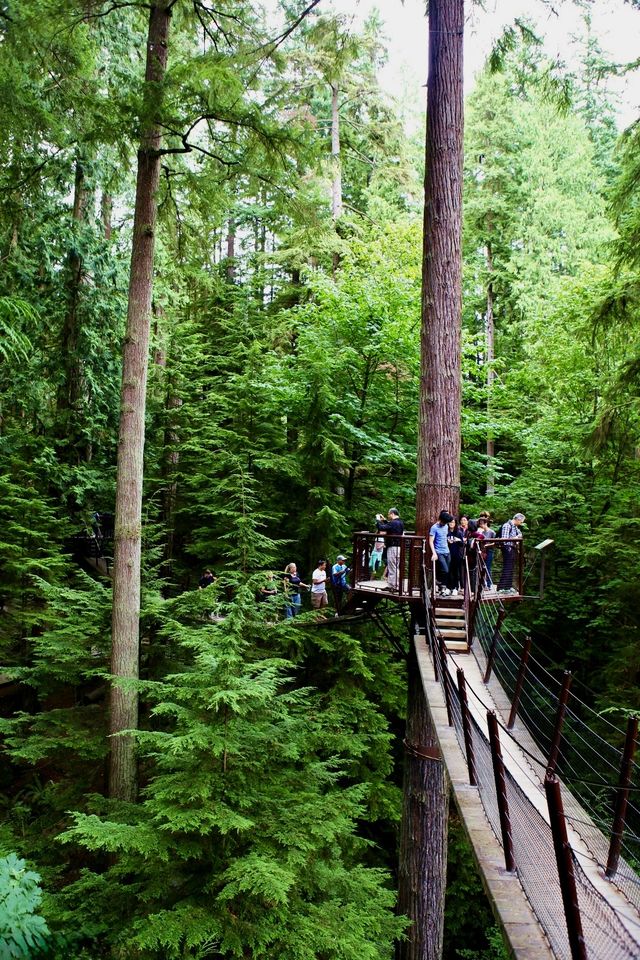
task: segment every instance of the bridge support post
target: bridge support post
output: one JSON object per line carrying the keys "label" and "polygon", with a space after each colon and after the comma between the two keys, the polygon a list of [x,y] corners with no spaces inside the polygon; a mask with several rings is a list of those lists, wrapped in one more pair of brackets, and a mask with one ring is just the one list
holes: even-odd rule
{"label": "bridge support post", "polygon": [[621,848],[631,780],[631,772],[634,759],[638,729],[638,717],[630,717],[628,720],[624,751],[621,766],[619,784],[616,799],[613,825],[606,870],[606,875],[609,879],[614,876],[617,870]]}
{"label": "bridge support post", "polygon": [[488,655],[486,671],[482,681],[486,684],[488,683],[492,672],[496,653],[498,640],[500,639],[500,633],[506,614],[506,609],[503,607],[499,610],[494,629],[490,650]]}
{"label": "bridge support post", "polygon": [[495,711],[487,711],[487,718],[498,807],[506,871],[514,872],[516,868],[513,848],[513,844],[503,759],[500,746],[498,722]]}
{"label": "bridge support post", "polygon": [[567,834],[559,780],[552,774],[546,774],[544,783],[549,811],[550,821],[562,897],[572,960],[587,960],[587,955],[582,928],[579,905],[577,895],[573,857]]}
{"label": "bridge support post", "polygon": [[440,658],[441,681],[445,697],[448,722],[448,726],[453,726],[452,708],[451,701],[451,687],[452,681],[447,666],[447,655],[446,646],[444,638],[440,635],[438,643]]}
{"label": "bridge support post", "polygon": [[402,820],[400,834],[398,885],[398,911],[410,919],[411,925],[407,932],[407,939],[399,942],[397,948],[397,960],[437,960],[442,954],[443,932],[443,911],[447,866],[447,831],[449,800],[449,785],[444,764],[440,756],[436,731],[425,694],[412,636],[407,662],[408,674],[408,689]]}
{"label": "bridge support post", "polygon": [[464,672],[460,667],[457,671],[458,687],[462,717],[465,746],[469,776],[469,782],[471,786],[476,786],[477,784],[473,743],[471,725]]}
{"label": "bridge support post", "polygon": [[532,643],[531,636],[527,636],[524,642],[518,674],[511,709],[507,726],[510,731],[514,726],[525,676]]}
{"label": "bridge support post", "polygon": [[547,774],[555,774],[562,732],[572,679],[572,675],[570,671],[564,671],[561,690],[559,698],[553,737],[551,745],[547,767]]}

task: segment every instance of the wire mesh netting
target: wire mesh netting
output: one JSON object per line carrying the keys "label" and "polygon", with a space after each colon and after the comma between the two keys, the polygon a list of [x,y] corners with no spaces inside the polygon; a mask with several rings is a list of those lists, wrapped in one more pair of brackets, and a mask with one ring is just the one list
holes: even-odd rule
{"label": "wire mesh netting", "polygon": [[[573,785],[577,782],[582,792],[575,795],[564,786],[562,792],[566,821],[580,837],[588,851],[573,852],[577,897],[589,960],[620,960],[640,957],[640,925],[633,909],[616,910],[593,884],[581,862],[593,871],[594,862],[602,875],[607,859],[612,818],[612,804],[621,758],[620,747],[589,727],[580,714],[584,706],[573,697],[567,712],[566,729],[558,755],[558,776]],[[528,740],[519,762],[513,749],[509,751],[509,764],[516,763],[515,775],[505,770],[506,787],[515,862],[522,888],[546,934],[554,954],[560,958],[572,958],[561,896],[551,828],[542,813],[544,771],[554,731],[559,699],[560,684],[534,654],[530,660],[531,669],[524,681],[518,714],[536,744]],[[522,642],[506,630],[497,631],[499,605],[480,603],[477,613],[475,654],[480,668],[484,671],[493,646],[493,677],[489,688],[497,698],[512,700],[521,661]],[[478,789],[488,820],[501,846],[502,836],[490,743],[485,733],[470,711],[468,716]],[[636,834],[634,828],[627,837],[614,883],[633,905],[640,905],[640,880],[634,871]],[[447,683],[453,724],[462,753],[466,756],[462,703],[456,683],[448,670]],[[622,732],[610,725],[611,740],[619,740]],[[535,793],[539,803],[530,802]],[[630,808],[638,803],[634,795]],[[503,728],[502,739],[510,734]]]}
{"label": "wire mesh netting", "polygon": [[[583,840],[595,860],[604,871],[608,862],[615,804],[619,787],[625,732],[592,707],[584,698],[592,694],[588,687],[574,681],[563,722],[555,772],[566,787],[563,794],[567,819]],[[544,758],[548,758],[556,722],[561,684],[544,663],[544,654],[535,649],[530,656],[524,678],[518,714]],[[480,602],[476,622],[476,656],[481,667],[485,670],[493,647],[493,676],[489,683],[490,692],[497,693],[498,683],[509,699],[513,698],[524,643],[504,627],[497,629],[499,605]],[[640,771],[634,765],[630,778],[628,803],[619,859],[613,882],[635,907],[640,910],[640,880],[636,872],[640,862]]]}

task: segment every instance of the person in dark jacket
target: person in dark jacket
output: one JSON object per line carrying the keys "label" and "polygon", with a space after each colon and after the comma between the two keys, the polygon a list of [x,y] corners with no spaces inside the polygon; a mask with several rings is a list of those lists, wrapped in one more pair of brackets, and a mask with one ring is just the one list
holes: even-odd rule
{"label": "person in dark jacket", "polygon": [[389,589],[399,590],[400,580],[400,569],[399,571],[401,538],[404,533],[404,524],[400,517],[398,509],[393,507],[388,510],[387,522],[382,514],[376,515],[376,529],[385,534],[387,557],[387,579]]}

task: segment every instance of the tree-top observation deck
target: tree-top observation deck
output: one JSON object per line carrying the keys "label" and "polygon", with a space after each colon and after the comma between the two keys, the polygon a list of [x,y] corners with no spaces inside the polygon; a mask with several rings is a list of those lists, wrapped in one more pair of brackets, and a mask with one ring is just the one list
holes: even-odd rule
{"label": "tree-top observation deck", "polygon": [[463,606],[465,596],[505,602],[520,600],[524,595],[524,546],[522,538],[499,538],[476,541],[472,550],[465,550],[461,559],[459,575],[460,588],[457,596],[436,597],[436,563],[432,557],[427,536],[409,532],[393,539],[399,546],[397,582],[392,583],[386,578],[384,560],[376,572],[372,566],[371,559],[376,540],[385,539],[381,533],[360,531],[353,534],[352,588],[355,593],[385,597],[398,602],[419,603],[424,600],[427,590],[433,602]]}

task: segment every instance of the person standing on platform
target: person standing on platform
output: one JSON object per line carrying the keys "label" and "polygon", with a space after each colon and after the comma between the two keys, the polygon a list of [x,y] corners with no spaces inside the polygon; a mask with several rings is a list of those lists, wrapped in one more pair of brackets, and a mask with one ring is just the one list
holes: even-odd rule
{"label": "person standing on platform", "polygon": [[286,618],[292,618],[300,612],[302,603],[301,599],[300,588],[308,589],[307,585],[303,583],[297,573],[297,565],[292,562],[285,567],[284,576],[285,610],[285,614]]}
{"label": "person standing on platform", "polygon": [[449,586],[452,596],[457,596],[462,586],[462,574],[465,545],[464,536],[464,532],[454,518],[448,524],[449,531],[447,537],[450,555]]}
{"label": "person standing on platform", "polygon": [[393,507],[388,510],[387,522],[382,514],[376,515],[376,529],[385,534],[387,561],[387,572],[388,589],[399,590],[401,573],[399,569],[401,540],[404,533],[404,524],[400,517],[398,509]]}
{"label": "person standing on platform", "polygon": [[450,521],[454,519],[448,511],[442,510],[439,515],[438,521],[434,523],[429,532],[429,545],[431,549],[432,559],[436,561],[436,581],[439,592],[443,595],[449,595],[451,592],[447,585],[449,579],[450,555],[448,540]]}
{"label": "person standing on platform", "polygon": [[313,572],[312,577],[311,595],[310,597],[312,610],[320,610],[328,605],[328,599],[326,589],[326,581],[327,577],[326,570],[326,559],[319,560],[316,568]]}
{"label": "person standing on platform", "polygon": [[385,545],[383,536],[375,538],[369,561],[369,567],[371,572],[372,578],[374,578],[383,562],[383,554]]}
{"label": "person standing on platform", "polygon": [[341,613],[343,599],[345,595],[349,593],[350,587],[347,581],[347,576],[350,571],[346,563],[346,558],[342,555],[338,555],[336,563],[332,566],[331,573],[331,581],[334,592],[337,613]]}
{"label": "person standing on platform", "polygon": [[[486,588],[493,589],[492,570],[495,546],[490,544],[486,546],[486,560],[485,560],[487,575],[487,579]],[[486,522],[486,528],[484,531],[485,539],[490,541],[496,538],[498,535],[491,525],[491,514],[487,511],[483,511],[480,515],[479,520],[483,518]]]}
{"label": "person standing on platform", "polygon": [[[516,554],[516,549],[514,543],[501,543],[501,548],[503,556],[503,567],[498,586],[498,593],[515,594],[519,592],[513,588],[513,577]],[[511,520],[502,525],[500,533],[500,538],[505,540],[522,538],[522,533],[520,527],[525,520],[525,515],[521,513],[516,513]]]}

